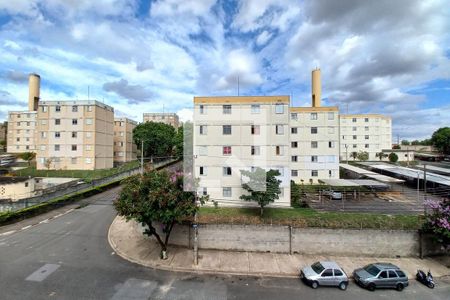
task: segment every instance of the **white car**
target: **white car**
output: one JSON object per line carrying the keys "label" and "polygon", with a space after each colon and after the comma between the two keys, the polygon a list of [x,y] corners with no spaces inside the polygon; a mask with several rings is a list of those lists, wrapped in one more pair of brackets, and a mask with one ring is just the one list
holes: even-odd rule
{"label": "white car", "polygon": [[300,277],[304,282],[310,286],[315,289],[321,286],[337,286],[342,290],[346,290],[349,281],[348,277],[344,271],[336,262],[330,261],[323,261],[319,262],[316,262],[310,266],[304,268],[300,270]]}
{"label": "white car", "polygon": [[335,200],[341,200],[342,198],[342,194],[341,192],[337,192],[332,190],[326,190],[328,191],[323,191],[323,195],[328,196],[332,199]]}

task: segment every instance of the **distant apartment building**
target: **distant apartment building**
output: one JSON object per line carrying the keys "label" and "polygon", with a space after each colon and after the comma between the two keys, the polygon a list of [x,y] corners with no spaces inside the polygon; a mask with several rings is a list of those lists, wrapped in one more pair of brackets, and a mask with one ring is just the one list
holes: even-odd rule
{"label": "distant apartment building", "polygon": [[9,124],[8,129],[7,152],[10,153],[36,152],[35,146],[36,132],[37,113],[34,111],[12,111],[14,112],[9,112],[8,123]]}
{"label": "distant apartment building", "polygon": [[131,161],[136,159],[137,147],[133,140],[133,129],[137,126],[137,122],[134,121],[127,118],[114,118],[114,163],[123,163]]}
{"label": "distant apartment building", "polygon": [[366,151],[369,155],[369,160],[379,160],[376,154],[382,152],[383,149],[392,149],[392,122],[390,117],[378,114],[347,114],[340,116],[340,160],[353,160],[351,155],[353,152]]}
{"label": "distant apartment building", "polygon": [[114,122],[114,108],[94,100],[77,100],[75,101],[40,101],[38,106],[36,131],[37,135],[36,143],[37,151],[37,169],[76,170],[89,170],[111,168],[113,167],[113,144]]}
{"label": "distant apartment building", "polygon": [[175,113],[144,113],[143,116],[143,122],[157,122],[167,124],[173,126],[173,127],[178,128],[180,124],[179,123],[179,118],[177,114]]}
{"label": "distant apartment building", "polygon": [[194,97],[194,177],[199,179],[199,189],[200,193],[209,195],[211,200],[216,201],[223,205],[250,205],[255,204],[240,200],[240,196],[245,192],[241,185],[245,180],[241,174],[241,170],[254,170],[257,166],[267,170],[275,169],[280,171],[281,188],[282,192],[279,198],[273,205],[280,206],[290,206],[290,150],[289,127],[289,96],[240,96],[236,97]]}

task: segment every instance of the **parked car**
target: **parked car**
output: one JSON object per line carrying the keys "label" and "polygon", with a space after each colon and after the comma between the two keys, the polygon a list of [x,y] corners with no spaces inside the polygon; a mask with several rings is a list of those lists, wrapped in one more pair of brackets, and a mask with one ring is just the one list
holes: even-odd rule
{"label": "parked car", "polygon": [[300,270],[300,277],[304,282],[310,286],[315,289],[321,286],[337,286],[342,290],[346,290],[349,281],[348,277],[344,271],[336,262],[328,261],[320,261],[322,262],[317,262]]}
{"label": "parked car", "polygon": [[354,270],[353,275],[355,282],[359,285],[373,292],[376,288],[396,288],[399,292],[409,285],[408,279],[404,272],[398,267],[390,263],[375,263],[364,266],[365,267]]}
{"label": "parked car", "polygon": [[326,190],[325,192],[324,190],[322,194],[325,196],[329,196],[331,199],[336,200],[341,200],[342,198],[342,194],[341,192],[337,192],[332,190]]}

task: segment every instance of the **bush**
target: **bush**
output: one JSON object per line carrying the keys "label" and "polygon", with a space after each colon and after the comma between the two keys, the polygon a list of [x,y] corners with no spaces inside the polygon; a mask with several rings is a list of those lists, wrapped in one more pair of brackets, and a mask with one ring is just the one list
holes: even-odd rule
{"label": "bush", "polygon": [[388,157],[390,162],[394,163],[398,161],[398,157],[397,154],[396,154],[392,152],[393,153],[390,153]]}
{"label": "bush", "polygon": [[432,233],[438,243],[440,243],[445,250],[450,250],[450,222],[449,224],[450,216],[450,200],[445,200],[440,201],[432,200],[428,200],[424,203],[427,210],[426,221],[423,226],[423,231]]}

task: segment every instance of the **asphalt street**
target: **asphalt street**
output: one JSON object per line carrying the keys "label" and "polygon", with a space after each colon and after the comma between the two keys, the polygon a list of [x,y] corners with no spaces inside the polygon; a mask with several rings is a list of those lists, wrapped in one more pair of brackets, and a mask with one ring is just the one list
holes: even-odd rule
{"label": "asphalt street", "polygon": [[4,231],[0,226],[0,299],[162,299],[259,299],[383,299],[449,299],[450,291],[450,280],[437,280],[437,286],[433,291],[413,281],[402,293],[392,290],[365,291],[351,282],[346,292],[333,288],[321,288],[314,290],[295,279],[237,277],[227,276],[200,275],[181,273],[174,273],[146,268],[126,261],[114,253],[107,241],[107,231],[115,215],[112,203],[120,188],[116,188],[86,199],[85,203],[89,205],[76,209],[52,219],[41,220],[37,225],[20,227],[17,223],[14,230]]}

